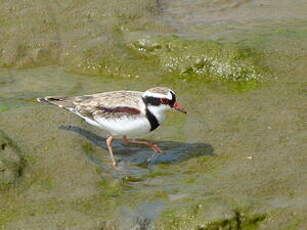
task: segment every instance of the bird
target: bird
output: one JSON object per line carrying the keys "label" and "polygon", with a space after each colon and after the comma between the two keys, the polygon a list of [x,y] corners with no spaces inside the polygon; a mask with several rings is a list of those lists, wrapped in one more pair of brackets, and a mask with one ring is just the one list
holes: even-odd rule
{"label": "bird", "polygon": [[138,144],[147,146],[157,153],[163,153],[159,146],[150,142],[133,139],[128,139],[128,137],[136,137],[147,134],[157,129],[165,119],[167,110],[173,109],[186,114],[187,113],[183,106],[177,102],[175,93],[172,89],[165,87],[154,87],[143,92],[139,91],[130,91],[124,90],[98,93],[89,95],[75,96],[49,96],[37,98],[38,102],[54,105],[71,112],[77,115],[90,124],[106,131],[110,134],[106,139],[106,143],[113,167],[116,168],[117,164],[113,154],[112,143],[114,137],[122,137],[124,144]]}

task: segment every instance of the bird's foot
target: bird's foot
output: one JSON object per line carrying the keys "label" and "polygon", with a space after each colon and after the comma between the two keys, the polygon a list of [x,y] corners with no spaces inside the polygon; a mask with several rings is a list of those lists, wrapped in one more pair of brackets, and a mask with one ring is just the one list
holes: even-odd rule
{"label": "bird's foot", "polygon": [[151,144],[150,147],[154,152],[158,153],[162,153],[163,152],[159,146],[155,144]]}
{"label": "bird's foot", "polygon": [[112,166],[115,170],[117,167],[117,162],[115,161],[112,162]]}
{"label": "bird's foot", "polygon": [[145,141],[129,140],[125,135],[123,138],[123,142],[126,144],[136,144],[148,146],[150,148],[155,152],[158,153],[162,153],[162,151],[158,145],[150,143],[150,142]]}

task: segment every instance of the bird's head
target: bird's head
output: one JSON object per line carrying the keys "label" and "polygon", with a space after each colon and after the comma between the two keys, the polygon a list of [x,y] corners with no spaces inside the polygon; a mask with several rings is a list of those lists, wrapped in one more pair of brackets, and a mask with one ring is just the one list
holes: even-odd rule
{"label": "bird's head", "polygon": [[164,112],[165,110],[174,109],[178,111],[182,112],[186,114],[187,113],[184,109],[183,106],[176,101],[176,96],[174,91],[168,88],[164,87],[154,87],[156,88],[152,88],[145,91],[142,96],[145,103],[150,111],[154,113]]}

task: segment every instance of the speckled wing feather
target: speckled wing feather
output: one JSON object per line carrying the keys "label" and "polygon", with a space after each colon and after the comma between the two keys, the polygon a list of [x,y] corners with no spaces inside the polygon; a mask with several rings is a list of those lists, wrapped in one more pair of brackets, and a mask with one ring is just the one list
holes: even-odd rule
{"label": "speckled wing feather", "polygon": [[40,102],[46,102],[50,104],[56,105],[77,114],[77,115],[94,120],[99,117],[108,118],[119,118],[125,116],[145,115],[145,108],[144,104],[142,100],[142,92],[132,91],[115,91],[111,92],[108,92],[89,95],[79,96],[49,96],[42,98],[36,99]]}
{"label": "speckled wing feather", "polygon": [[119,118],[124,116],[128,117],[131,116],[140,115],[140,114],[145,116],[145,108],[144,104],[142,100],[142,92],[132,91],[116,91],[112,92],[99,93],[90,95],[78,96],[49,96],[42,98],[36,99],[40,102],[44,102],[55,105],[59,106],[59,107],[70,111],[78,115],[93,120],[97,120],[94,118]]}
{"label": "speckled wing feather", "polygon": [[73,111],[83,116],[93,120],[97,120],[94,118],[119,118],[125,116],[133,116],[141,114],[145,114],[144,110],[145,110],[142,99],[142,93],[134,91],[117,91],[113,92],[109,92],[90,95],[80,96],[75,97],[73,101],[74,107]]}

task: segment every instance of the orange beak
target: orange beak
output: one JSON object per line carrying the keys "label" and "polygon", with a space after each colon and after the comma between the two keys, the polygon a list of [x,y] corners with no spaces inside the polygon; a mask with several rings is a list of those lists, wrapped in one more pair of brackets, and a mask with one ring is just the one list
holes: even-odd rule
{"label": "orange beak", "polygon": [[183,113],[187,114],[187,113],[184,109],[184,107],[180,104],[176,102],[175,102],[173,106],[174,109]]}

